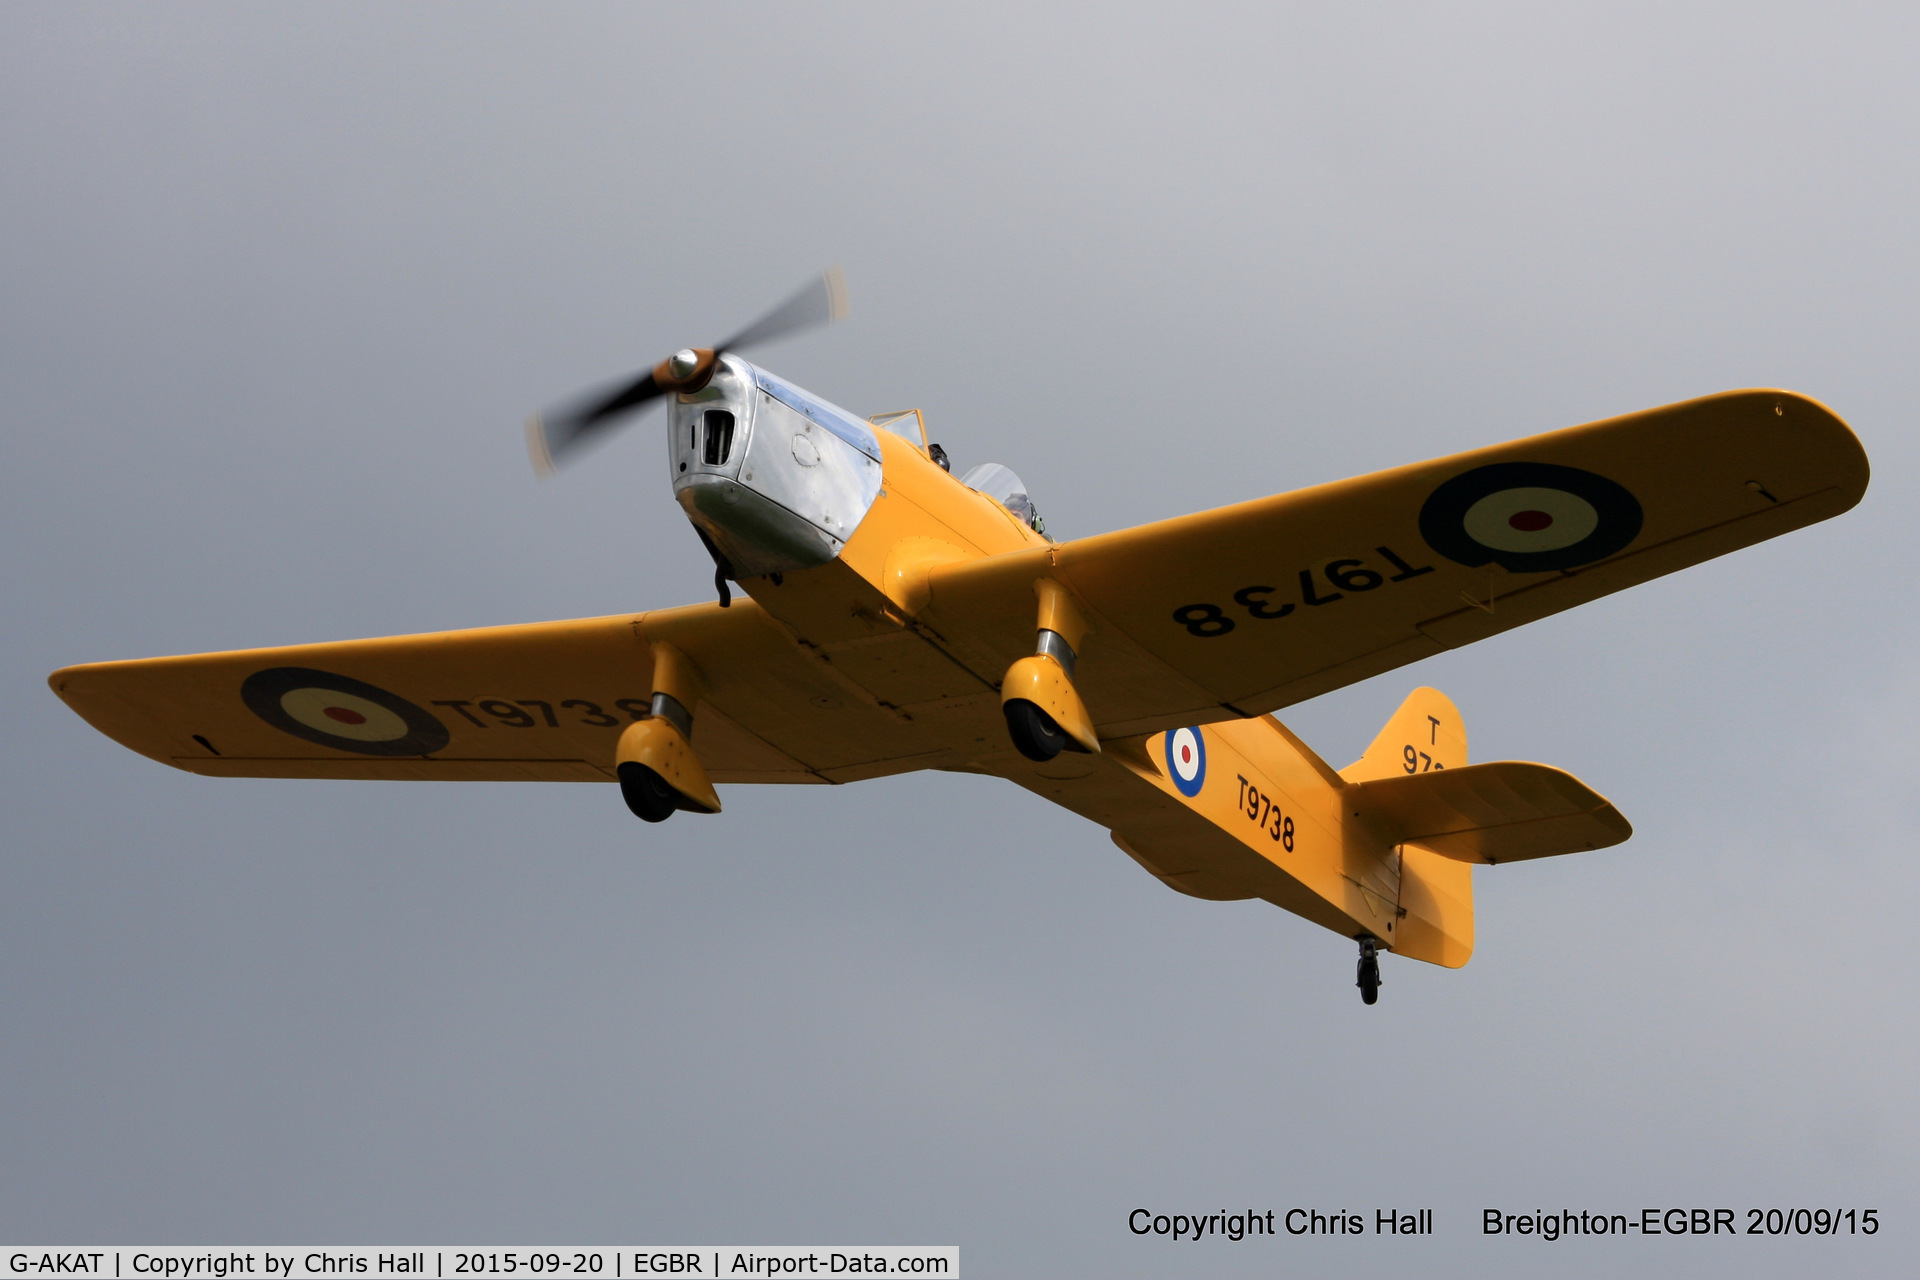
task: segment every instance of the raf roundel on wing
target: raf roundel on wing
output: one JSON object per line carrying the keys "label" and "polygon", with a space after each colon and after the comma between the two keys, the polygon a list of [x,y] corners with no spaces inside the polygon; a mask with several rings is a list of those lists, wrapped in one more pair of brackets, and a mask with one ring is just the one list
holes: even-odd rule
{"label": "raf roundel on wing", "polygon": [[241,699],[259,717],[275,727],[308,741],[361,754],[383,756],[418,756],[440,751],[451,738],[443,723],[423,709],[387,691],[351,678],[311,668],[281,667],[257,671],[242,684]]}
{"label": "raf roundel on wing", "polygon": [[1189,797],[1197,796],[1204,785],[1206,766],[1205,745],[1199,730],[1190,727],[1176,730],[1168,734],[1164,743],[1169,774],[1180,793]]}
{"label": "raf roundel on wing", "polygon": [[1593,472],[1554,464],[1511,462],[1481,467],[1456,476],[1436,488],[1422,507],[1419,522],[1422,535],[1434,550],[1458,563],[1474,567],[1493,562],[1513,572],[1545,572],[1568,569],[1600,561],[1626,548],[1642,530],[1643,514],[1638,500],[1623,486]]}

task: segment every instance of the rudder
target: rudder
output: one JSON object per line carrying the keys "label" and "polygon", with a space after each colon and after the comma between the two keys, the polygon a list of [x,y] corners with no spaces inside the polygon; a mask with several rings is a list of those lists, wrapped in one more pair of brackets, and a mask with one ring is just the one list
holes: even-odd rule
{"label": "rudder", "polygon": [[[1399,907],[1402,913],[1390,947],[1394,953],[1447,967],[1462,967],[1471,956],[1474,944],[1472,867],[1409,843],[1400,846]],[[1339,774],[1351,784],[1468,765],[1468,737],[1458,709],[1442,691],[1423,686],[1411,692],[1361,756]]]}

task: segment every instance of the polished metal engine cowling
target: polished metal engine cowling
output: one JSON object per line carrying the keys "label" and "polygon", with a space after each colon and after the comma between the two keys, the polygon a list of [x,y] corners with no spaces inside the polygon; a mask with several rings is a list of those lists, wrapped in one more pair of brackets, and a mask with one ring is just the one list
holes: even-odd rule
{"label": "polished metal engine cowling", "polygon": [[823,564],[835,558],[876,497],[881,483],[880,449],[873,429],[859,418],[729,354],[721,358],[710,382],[701,391],[676,396],[669,412],[668,441],[676,500],[728,561],[737,579]]}

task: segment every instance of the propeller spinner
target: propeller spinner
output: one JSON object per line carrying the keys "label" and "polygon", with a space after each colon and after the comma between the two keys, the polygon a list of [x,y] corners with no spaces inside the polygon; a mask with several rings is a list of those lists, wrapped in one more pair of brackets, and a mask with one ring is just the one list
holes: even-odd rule
{"label": "propeller spinner", "polygon": [[839,320],[848,314],[848,295],[843,271],[836,265],[760,318],[712,348],[684,348],[628,382],[584,397],[575,403],[529,420],[526,430],[529,452],[535,471],[542,476],[551,472],[558,462],[589,441],[603,436],[627,417],[668,394],[699,391],[712,376],[718,356],[775,340],[803,329]]}

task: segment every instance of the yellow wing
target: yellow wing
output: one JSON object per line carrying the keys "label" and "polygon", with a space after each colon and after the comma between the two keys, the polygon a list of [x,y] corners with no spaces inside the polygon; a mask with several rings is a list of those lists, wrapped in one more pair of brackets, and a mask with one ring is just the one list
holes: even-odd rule
{"label": "yellow wing", "polygon": [[53,689],[89,723],[129,748],[174,766],[207,775],[371,779],[609,781],[620,728],[647,714],[652,670],[650,645],[665,639],[693,658],[712,686],[695,725],[694,745],[716,782],[830,782],[882,775],[937,763],[901,721],[819,659],[811,657],[750,600],[724,610],[712,604],[613,617],[67,667],[48,678]]}
{"label": "yellow wing", "polygon": [[1869,481],[1866,456],[1850,429],[1826,407],[1792,392],[1753,390],[1726,393],[1335,483],[1041,549],[943,566],[931,572],[929,622],[975,670],[999,671],[1034,648],[1034,578],[1053,576],[1073,591],[1094,625],[1080,655],[1075,681],[1103,738],[1268,712],[1838,514],[1857,503]]}

